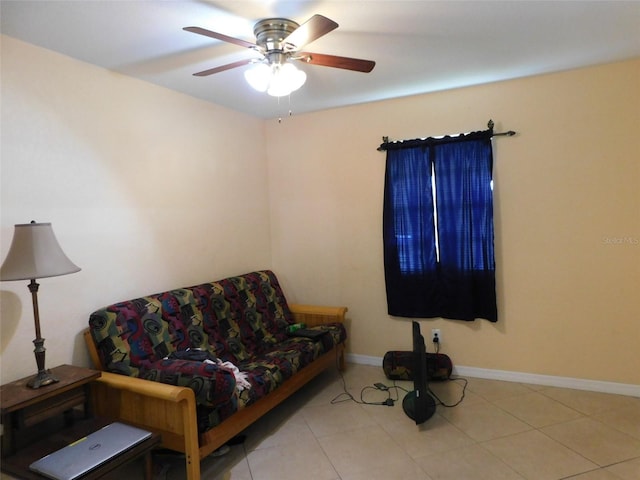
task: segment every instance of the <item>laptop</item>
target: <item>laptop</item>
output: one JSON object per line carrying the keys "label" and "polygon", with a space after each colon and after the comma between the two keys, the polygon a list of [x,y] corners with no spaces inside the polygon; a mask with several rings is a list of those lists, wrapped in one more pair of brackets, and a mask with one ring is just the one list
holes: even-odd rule
{"label": "laptop", "polygon": [[153,433],[122,423],[114,422],[36,461],[29,466],[31,470],[55,480],[73,480],[98,467],[117,455],[150,437]]}

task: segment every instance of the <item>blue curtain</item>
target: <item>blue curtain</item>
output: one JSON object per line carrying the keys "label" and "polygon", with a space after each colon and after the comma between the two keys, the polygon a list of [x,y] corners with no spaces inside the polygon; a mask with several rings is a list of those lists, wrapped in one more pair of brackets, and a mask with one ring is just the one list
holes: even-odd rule
{"label": "blue curtain", "polygon": [[389,315],[417,318],[441,317],[464,320],[485,319],[497,322],[494,245],[492,179],[492,130],[453,137],[435,138],[388,144],[383,213],[384,260],[388,310]]}

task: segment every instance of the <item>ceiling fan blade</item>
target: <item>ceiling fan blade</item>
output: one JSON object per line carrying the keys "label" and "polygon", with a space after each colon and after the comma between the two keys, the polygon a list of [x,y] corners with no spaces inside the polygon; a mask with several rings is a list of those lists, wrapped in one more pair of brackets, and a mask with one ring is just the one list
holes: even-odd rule
{"label": "ceiling fan blade", "polygon": [[192,27],[184,27],[183,30],[223,41],[234,44],[244,47],[254,49],[260,49],[256,44],[243,40],[232,37],[216,32],[211,31],[200,27],[190,26]]}
{"label": "ceiling fan blade", "polygon": [[291,34],[287,36],[284,42],[294,45],[298,49],[323,36],[338,27],[337,23],[322,15],[316,14],[295,30]]}
{"label": "ceiling fan blade", "polygon": [[221,72],[227,70],[242,66],[253,62],[253,59],[245,59],[247,60],[242,60],[210,69],[192,74],[195,76],[206,76]]}
{"label": "ceiling fan blade", "polygon": [[367,73],[371,72],[375,66],[375,62],[373,61],[330,55],[305,52],[299,52],[296,56],[302,61],[310,64],[356,71]]}

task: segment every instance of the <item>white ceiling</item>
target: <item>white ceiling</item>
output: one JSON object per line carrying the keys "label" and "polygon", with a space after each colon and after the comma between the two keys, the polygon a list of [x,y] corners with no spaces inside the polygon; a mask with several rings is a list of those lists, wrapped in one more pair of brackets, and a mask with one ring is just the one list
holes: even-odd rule
{"label": "white ceiling", "polygon": [[[45,0],[2,0],[0,4],[1,33],[93,64],[263,118],[279,117],[291,109],[293,114],[556,71],[640,56],[640,1],[504,1],[352,0],[329,1],[171,0]],[[296,63],[308,76],[307,83],[290,97],[278,99],[252,90],[244,80],[242,67],[205,77],[194,77],[192,73],[257,55],[248,49],[184,31],[184,26],[198,26],[254,43],[253,26],[257,20],[272,17],[286,17],[301,23],[316,13],[329,17],[341,26],[306,47],[306,51],[374,60],[378,64],[370,74]]]}

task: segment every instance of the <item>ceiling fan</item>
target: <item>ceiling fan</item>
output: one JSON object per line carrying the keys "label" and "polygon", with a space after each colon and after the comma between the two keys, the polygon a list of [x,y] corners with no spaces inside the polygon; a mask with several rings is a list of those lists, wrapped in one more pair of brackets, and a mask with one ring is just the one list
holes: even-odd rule
{"label": "ceiling fan", "polygon": [[195,76],[206,76],[249,64],[256,64],[254,68],[246,71],[245,76],[250,85],[260,91],[265,91],[274,96],[287,95],[303,85],[307,74],[295,68],[291,61],[300,61],[311,64],[368,73],[376,66],[374,61],[302,51],[303,47],[337,28],[338,24],[326,17],[316,14],[301,25],[291,20],[283,18],[269,18],[257,22],[253,28],[257,43],[253,43],[199,27],[184,27],[184,30],[248,48],[262,54],[262,59],[246,59],[194,73]]}

